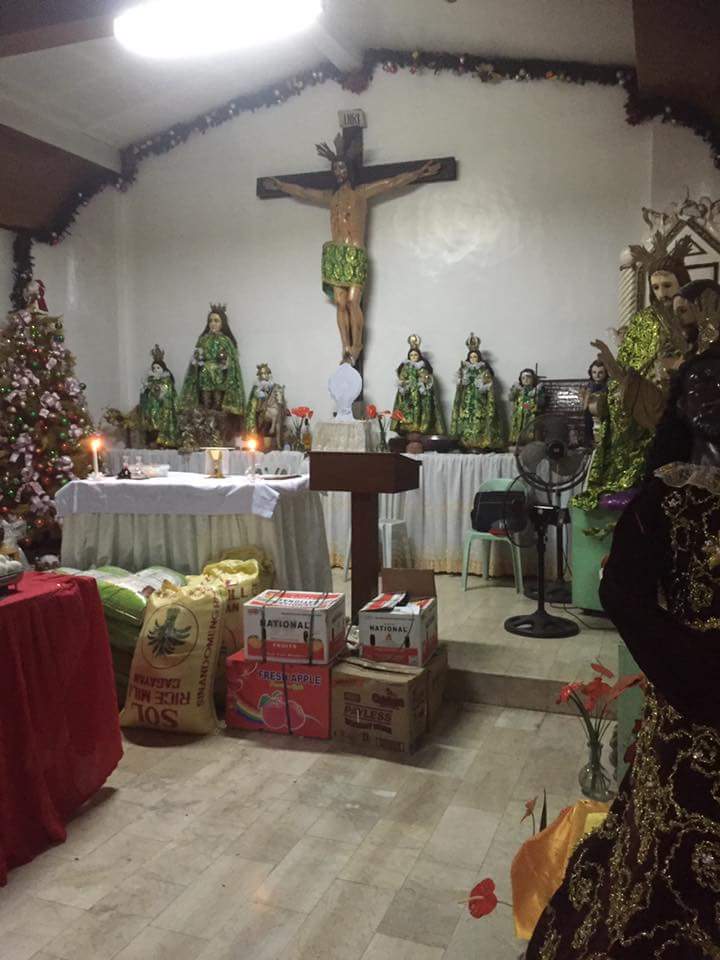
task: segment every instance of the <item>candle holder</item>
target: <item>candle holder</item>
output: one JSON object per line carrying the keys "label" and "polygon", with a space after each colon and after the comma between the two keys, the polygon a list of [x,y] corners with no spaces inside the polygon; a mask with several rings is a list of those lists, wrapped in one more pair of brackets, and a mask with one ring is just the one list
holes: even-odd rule
{"label": "candle holder", "polygon": [[250,458],[250,465],[245,473],[250,477],[252,483],[256,482],[256,467],[257,445],[257,440],[253,437],[249,437],[246,442],[246,448]]}
{"label": "candle holder", "polygon": [[102,444],[102,439],[99,437],[94,437],[90,439],[90,444],[92,459],[92,465],[93,469],[90,475],[90,479],[96,480],[101,479],[103,475],[99,472],[98,451]]}
{"label": "candle holder", "polygon": [[223,448],[207,448],[206,452],[209,464],[209,477],[216,479],[223,479],[225,476],[223,469],[226,452]]}

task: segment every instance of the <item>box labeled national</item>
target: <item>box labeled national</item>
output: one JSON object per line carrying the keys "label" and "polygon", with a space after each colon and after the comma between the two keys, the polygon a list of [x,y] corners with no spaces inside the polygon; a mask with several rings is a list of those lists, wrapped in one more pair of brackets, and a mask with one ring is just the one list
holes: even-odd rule
{"label": "box labeled national", "polygon": [[345,649],[345,599],[343,594],[266,590],[244,604],[245,653],[247,660],[277,662],[291,662],[323,665],[333,662]]}
{"label": "box labeled national", "polygon": [[332,715],[333,737],[338,740],[400,756],[409,755],[416,750],[426,730],[427,718],[427,676],[425,670],[398,664],[383,664],[357,658],[342,661],[334,667],[332,674]]}
{"label": "box labeled national", "polygon": [[360,656],[366,659],[404,664],[409,666],[422,667],[430,660],[438,645],[438,618],[433,571],[399,570],[382,570],[383,593],[361,608],[358,619],[360,638]]}
{"label": "box labeled national", "polygon": [[241,651],[227,658],[227,677],[226,722],[228,727],[246,730],[260,730],[268,732],[326,739],[331,735],[330,712],[331,666],[324,665],[261,663],[247,659]]}

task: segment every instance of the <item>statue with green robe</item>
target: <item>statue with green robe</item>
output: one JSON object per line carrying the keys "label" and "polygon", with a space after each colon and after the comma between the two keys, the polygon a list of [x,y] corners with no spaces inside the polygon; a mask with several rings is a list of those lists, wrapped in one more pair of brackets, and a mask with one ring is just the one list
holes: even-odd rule
{"label": "statue with green robe", "polygon": [[406,360],[397,367],[397,391],[394,408],[402,413],[403,419],[394,427],[399,434],[416,433],[426,435],[443,435],[445,431],[445,423],[437,392],[432,366],[420,350],[421,338],[414,333],[407,339],[410,346]]}
{"label": "statue with green robe", "polygon": [[156,343],[151,352],[152,360],[150,373],[145,380],[140,396],[139,409],[139,418],[146,445],[152,447],[176,448],[178,441],[178,432],[176,406],[176,394],[174,378],[164,360],[164,352]]}
{"label": "statue with green robe", "polygon": [[495,382],[493,370],[479,351],[480,339],[472,332],[466,342],[468,352],[457,373],[457,385],[452,413],[450,433],[465,450],[476,452],[503,449],[505,444],[495,394]]}
{"label": "statue with green robe", "polygon": [[539,380],[537,373],[531,368],[525,368],[520,372],[517,383],[511,385],[509,398],[512,406],[512,410],[509,441],[512,446],[516,445],[523,432],[526,428],[542,410],[543,402],[543,387]]}
{"label": "statue with green robe", "polygon": [[625,329],[616,357],[602,340],[591,342],[610,377],[607,395],[607,414],[595,436],[595,452],[590,467],[585,491],[573,499],[573,505],[586,510],[596,509],[603,494],[627,492],[639,484],[643,475],[646,453],[666,403],[670,372],[681,360],[684,341],[675,327],[672,312],[673,298],[690,279],[684,260],[691,242],[688,237],[682,237],[670,251],[665,239],[659,232],[653,236],[651,249],[635,246],[630,248],[636,261],[642,264],[649,278],[650,304],[634,315]]}
{"label": "statue with green robe", "polygon": [[230,329],[225,304],[212,304],[205,328],[198,340],[183,385],[181,397],[181,407],[186,410],[200,408],[242,416],[245,411],[245,398],[236,340]]}

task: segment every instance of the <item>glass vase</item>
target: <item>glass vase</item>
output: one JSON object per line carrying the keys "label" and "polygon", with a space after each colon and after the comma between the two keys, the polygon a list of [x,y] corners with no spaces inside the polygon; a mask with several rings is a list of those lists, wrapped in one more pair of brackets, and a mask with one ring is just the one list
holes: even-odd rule
{"label": "glass vase", "polygon": [[590,799],[602,802],[608,802],[613,795],[611,778],[602,763],[602,757],[603,745],[598,742],[588,742],[588,762],[579,770],[578,781],[583,795]]}
{"label": "glass vase", "polygon": [[377,448],[378,452],[388,452],[388,448],[387,439],[385,431],[381,429],[380,432],[380,437]]}

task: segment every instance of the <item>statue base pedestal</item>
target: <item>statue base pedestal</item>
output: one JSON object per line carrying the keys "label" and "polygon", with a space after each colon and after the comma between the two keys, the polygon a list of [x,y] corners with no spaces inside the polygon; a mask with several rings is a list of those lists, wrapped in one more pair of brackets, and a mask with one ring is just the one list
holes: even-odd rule
{"label": "statue base pedestal", "polygon": [[313,431],[312,444],[313,451],[320,452],[372,452],[374,448],[370,421],[366,420],[340,421],[335,420],[318,423]]}

